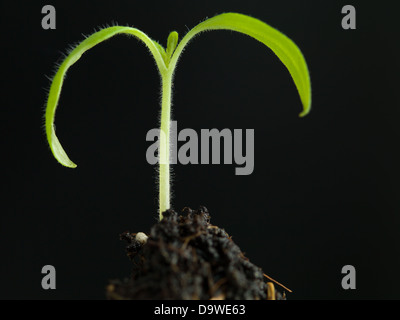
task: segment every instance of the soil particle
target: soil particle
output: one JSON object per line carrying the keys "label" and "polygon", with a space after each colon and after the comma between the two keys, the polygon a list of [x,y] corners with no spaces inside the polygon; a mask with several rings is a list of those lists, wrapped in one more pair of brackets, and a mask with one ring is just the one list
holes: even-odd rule
{"label": "soil particle", "polygon": [[280,299],[285,298],[276,290],[272,290],[273,296],[271,297],[271,283],[267,284],[261,269],[250,262],[226,232],[218,227],[210,224],[210,216],[206,207],[201,207],[197,210],[184,209],[181,216],[171,209],[163,213],[164,218],[150,229],[147,240],[142,234],[126,232],[120,235],[121,240],[127,242],[126,251],[128,256],[133,263],[132,277],[122,281],[113,279],[107,287],[107,299],[173,299],[177,300],[188,299],[229,299],[265,299],[270,298]]}

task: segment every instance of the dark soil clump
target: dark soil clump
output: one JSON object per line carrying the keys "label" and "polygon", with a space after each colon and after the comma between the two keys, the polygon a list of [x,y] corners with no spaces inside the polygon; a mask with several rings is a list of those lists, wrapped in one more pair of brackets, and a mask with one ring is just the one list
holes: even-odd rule
{"label": "dark soil clump", "polygon": [[179,215],[173,210],[166,211],[162,220],[151,228],[148,238],[143,241],[143,237],[137,237],[135,233],[124,232],[120,238],[128,243],[126,249],[129,257],[133,263],[132,277],[123,281],[117,280],[111,281],[107,288],[107,299],[114,299],[218,299],[263,299],[272,298],[281,299],[282,295],[273,289],[271,297],[271,284],[267,285],[266,280],[261,269],[250,262],[230,237],[224,230],[210,224],[210,215],[205,207],[201,207],[197,210],[183,209],[183,215]]}

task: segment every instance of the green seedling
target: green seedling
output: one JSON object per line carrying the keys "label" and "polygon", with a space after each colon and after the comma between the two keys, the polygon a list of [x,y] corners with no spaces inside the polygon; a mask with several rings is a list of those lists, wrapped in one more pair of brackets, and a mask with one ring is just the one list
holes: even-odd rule
{"label": "green seedling", "polygon": [[66,167],[75,168],[76,164],[70,160],[56,136],[54,124],[55,114],[63,83],[66,73],[71,66],[80,59],[83,53],[98,44],[118,34],[125,34],[132,35],[144,42],[154,58],[161,77],[162,89],[159,156],[159,209],[160,221],[164,211],[170,208],[170,162],[169,157],[172,83],[177,63],[185,47],[192,38],[203,31],[214,30],[231,30],[245,34],[259,41],[271,49],[287,68],[297,88],[303,107],[300,117],[305,116],[311,109],[311,87],[309,74],[306,62],[299,48],[285,35],[260,20],[239,13],[224,13],[203,21],[188,32],[179,43],[178,38],[178,33],[174,31],[169,34],[166,49],[157,42],[151,39],[144,33],[136,28],[121,26],[114,26],[105,28],[89,36],[68,53],[64,61],[60,64],[51,84],[45,114],[45,128],[48,142],[55,158]]}

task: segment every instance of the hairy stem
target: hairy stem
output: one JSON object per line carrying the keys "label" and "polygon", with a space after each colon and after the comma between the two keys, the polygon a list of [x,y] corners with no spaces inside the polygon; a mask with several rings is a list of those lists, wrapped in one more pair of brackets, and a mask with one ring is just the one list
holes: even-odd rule
{"label": "hairy stem", "polygon": [[170,208],[170,133],[171,105],[172,81],[172,72],[166,71],[162,76],[162,99],[161,114],[160,135],[159,158],[159,206],[159,217],[161,221],[163,217],[162,213]]}

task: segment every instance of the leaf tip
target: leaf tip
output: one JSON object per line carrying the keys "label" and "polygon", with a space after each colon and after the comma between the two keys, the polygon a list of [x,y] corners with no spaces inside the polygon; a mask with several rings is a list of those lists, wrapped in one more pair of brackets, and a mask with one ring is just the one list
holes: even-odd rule
{"label": "leaf tip", "polygon": [[66,167],[72,168],[76,168],[78,166],[73,162],[71,161],[61,145],[53,129],[50,137],[50,141],[51,150],[54,156],[59,163]]}
{"label": "leaf tip", "polygon": [[74,163],[72,161],[69,167],[70,168],[75,168],[78,166]]}
{"label": "leaf tip", "polygon": [[309,105],[304,106],[303,111],[299,113],[299,117],[302,118],[309,114],[311,110],[311,103],[307,104]]}

